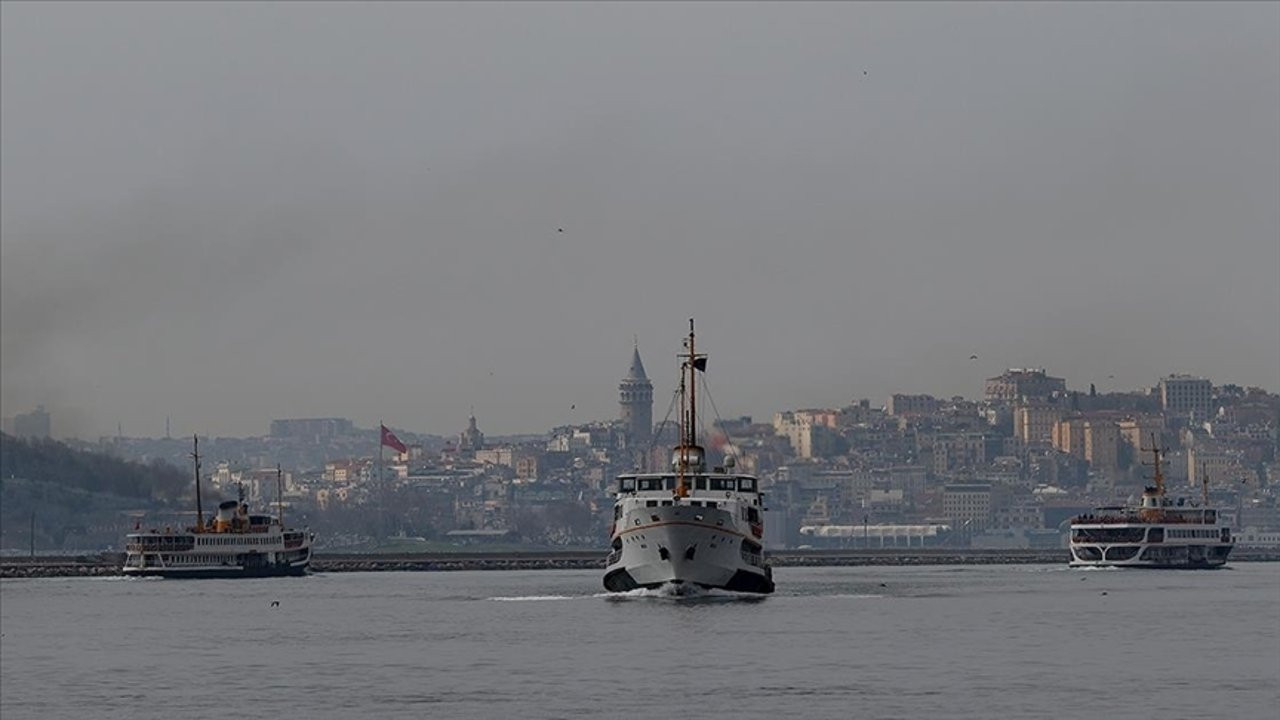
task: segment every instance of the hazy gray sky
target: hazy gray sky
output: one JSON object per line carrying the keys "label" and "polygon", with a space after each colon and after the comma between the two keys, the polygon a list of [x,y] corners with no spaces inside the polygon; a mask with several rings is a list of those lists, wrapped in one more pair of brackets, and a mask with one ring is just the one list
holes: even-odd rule
{"label": "hazy gray sky", "polygon": [[1146,387],[1168,372],[1204,373],[1217,381],[1280,386],[1280,4],[676,4],[20,4],[2,6],[0,404],[6,416],[44,402],[61,432],[161,435],[168,414],[175,433],[265,434],[270,417],[337,415],[440,434],[460,431],[473,404],[483,430],[505,434],[612,416],[635,334],[656,389],[655,416],[665,411],[687,317],[697,317],[716,404],[725,416],[834,404],[901,391],[980,395],[983,379],[1009,366],[1043,365],[1075,387]]}

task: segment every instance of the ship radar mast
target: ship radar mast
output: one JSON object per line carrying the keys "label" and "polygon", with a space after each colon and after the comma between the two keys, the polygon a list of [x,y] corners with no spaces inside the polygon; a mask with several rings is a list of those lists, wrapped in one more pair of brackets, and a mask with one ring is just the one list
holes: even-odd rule
{"label": "ship radar mast", "polygon": [[196,532],[202,532],[205,527],[202,505],[202,497],[200,472],[201,468],[200,461],[200,455],[198,451],[198,435],[193,433],[193,450],[190,455],[194,462],[194,467],[197,513],[197,517]]}
{"label": "ship radar mast", "polygon": [[1153,459],[1151,466],[1153,467],[1154,497],[1157,498],[1157,506],[1162,505],[1165,494],[1165,485],[1161,457],[1161,450],[1158,445],[1154,432],[1151,436],[1151,448],[1143,448],[1143,451],[1152,453]]}
{"label": "ship radar mast", "polygon": [[676,449],[672,460],[677,476],[677,484],[676,493],[678,497],[687,497],[688,491],[685,476],[689,473],[697,473],[705,471],[705,457],[703,449],[697,442],[696,392],[697,372],[706,370],[707,356],[696,352],[694,326],[692,317],[689,321],[689,334],[684,343],[687,352],[681,354],[681,371],[679,391],[681,404],[680,423],[680,444]]}

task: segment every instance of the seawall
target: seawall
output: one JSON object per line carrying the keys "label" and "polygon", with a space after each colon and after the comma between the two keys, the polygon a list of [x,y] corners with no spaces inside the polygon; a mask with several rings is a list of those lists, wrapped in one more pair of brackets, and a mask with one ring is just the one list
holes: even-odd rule
{"label": "seawall", "polygon": [[[361,572],[576,569],[603,569],[605,552],[599,551],[549,550],[495,553],[477,552],[390,554],[315,553],[312,563],[313,572]],[[1066,564],[1069,555],[1065,549],[1012,549],[1000,550],[916,548],[876,550],[782,550],[768,553],[774,567],[831,566],[991,565],[996,564]],[[116,553],[104,553],[99,555],[15,557],[0,559],[0,578],[120,576],[123,556]],[[1232,552],[1230,562],[1280,562],[1280,549],[1238,549]]]}

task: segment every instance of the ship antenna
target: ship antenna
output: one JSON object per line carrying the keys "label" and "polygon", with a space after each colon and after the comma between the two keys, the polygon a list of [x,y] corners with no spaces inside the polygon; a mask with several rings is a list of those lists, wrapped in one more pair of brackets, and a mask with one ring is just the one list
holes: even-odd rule
{"label": "ship antenna", "polygon": [[282,496],[283,490],[281,464],[277,463],[277,499],[278,521],[282,530],[284,529],[283,516],[283,507]]}
{"label": "ship antenna", "polygon": [[696,400],[696,388],[697,384],[696,369],[697,356],[695,350],[694,320],[691,318],[689,322],[690,326],[689,341],[689,385],[688,389],[689,395],[689,421],[686,429],[687,435],[686,446],[693,447],[697,445]]}
{"label": "ship antenna", "polygon": [[680,394],[682,403],[680,445],[677,451],[677,497],[686,497],[688,493],[685,476],[689,469],[691,455],[696,456],[696,461],[700,466],[702,461],[701,449],[697,447],[696,398],[697,371],[705,368],[705,356],[699,356],[696,352],[694,326],[692,317],[689,321],[690,332],[686,342],[687,353],[682,354],[680,385]]}
{"label": "ship antenna", "polygon": [[196,493],[197,515],[197,520],[196,531],[201,532],[204,528],[200,472],[200,456],[198,452],[198,435],[193,434],[193,452],[190,454],[194,462],[194,469]]}
{"label": "ship antenna", "polygon": [[1209,477],[1208,473],[1203,473],[1202,486],[1202,493],[1203,505],[1206,509],[1209,504]]}

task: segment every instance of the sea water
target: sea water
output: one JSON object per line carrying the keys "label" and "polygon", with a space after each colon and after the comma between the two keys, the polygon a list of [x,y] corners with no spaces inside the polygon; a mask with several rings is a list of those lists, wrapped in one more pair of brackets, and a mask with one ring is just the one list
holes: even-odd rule
{"label": "sea water", "polygon": [[765,597],[712,592],[684,596],[660,591],[602,593],[598,571],[537,571],[342,573],[260,580],[37,579],[0,581],[0,719],[223,717],[330,718],[566,718],[570,717],[809,718],[1274,718],[1280,694],[1280,563],[1236,563],[1218,571],[1072,570],[1062,566],[952,566],[777,569],[778,593]]}

